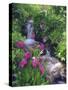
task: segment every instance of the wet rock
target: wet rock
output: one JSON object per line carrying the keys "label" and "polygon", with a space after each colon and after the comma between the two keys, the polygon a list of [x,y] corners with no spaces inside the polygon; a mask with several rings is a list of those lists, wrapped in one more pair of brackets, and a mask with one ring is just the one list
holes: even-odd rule
{"label": "wet rock", "polygon": [[[66,80],[66,75],[64,71],[65,65],[64,65],[57,59],[56,58],[45,55],[43,56],[42,57],[43,60],[42,61],[43,66],[44,64],[45,70],[47,73],[47,78],[51,84],[56,83],[57,84],[62,82],[65,83],[64,77]],[[62,80],[62,78],[63,78],[63,79]]]}

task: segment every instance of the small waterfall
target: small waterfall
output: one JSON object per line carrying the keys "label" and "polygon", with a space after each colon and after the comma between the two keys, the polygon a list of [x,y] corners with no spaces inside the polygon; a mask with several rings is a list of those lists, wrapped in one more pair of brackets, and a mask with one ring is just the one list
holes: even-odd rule
{"label": "small waterfall", "polygon": [[25,43],[27,46],[31,46],[34,45],[36,41],[35,42],[34,38],[32,38],[34,32],[33,21],[34,20],[28,20],[26,27],[27,35],[27,40],[26,38]]}
{"label": "small waterfall", "polygon": [[31,38],[32,36],[33,31],[34,29],[33,24],[33,20],[29,20],[27,23],[26,27],[27,31],[27,38]]}

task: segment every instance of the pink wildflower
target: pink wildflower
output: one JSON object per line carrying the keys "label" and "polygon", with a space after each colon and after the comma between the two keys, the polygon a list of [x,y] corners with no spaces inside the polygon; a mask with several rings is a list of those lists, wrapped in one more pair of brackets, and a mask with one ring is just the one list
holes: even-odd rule
{"label": "pink wildflower", "polygon": [[24,57],[26,60],[30,59],[31,55],[30,52],[26,52],[24,56]]}
{"label": "pink wildflower", "polygon": [[42,62],[43,60],[43,58],[41,57],[39,57],[39,61]]}
{"label": "pink wildflower", "polygon": [[45,70],[43,65],[41,64],[40,63],[39,67],[41,75],[43,75]]}
{"label": "pink wildflower", "polygon": [[18,41],[17,43],[16,41],[16,46],[19,48],[23,48],[25,45],[23,41]]}
{"label": "pink wildflower", "polygon": [[45,47],[43,43],[41,43],[40,46],[40,50],[44,50]]}
{"label": "pink wildflower", "polygon": [[27,66],[27,60],[25,59],[23,59],[19,64],[19,65],[22,69],[26,64]]}
{"label": "pink wildflower", "polygon": [[37,58],[33,57],[32,64],[32,65],[35,69],[39,64],[39,60],[38,62]]}
{"label": "pink wildflower", "polygon": [[44,50],[45,48],[44,44],[42,43],[41,43],[37,46],[40,50]]}

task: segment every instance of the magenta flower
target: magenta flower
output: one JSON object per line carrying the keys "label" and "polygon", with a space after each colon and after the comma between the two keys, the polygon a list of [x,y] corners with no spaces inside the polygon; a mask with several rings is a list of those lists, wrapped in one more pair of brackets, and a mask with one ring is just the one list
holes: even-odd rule
{"label": "magenta flower", "polygon": [[44,50],[45,47],[43,43],[40,44],[40,49],[43,50]]}
{"label": "magenta flower", "polygon": [[42,62],[43,60],[43,58],[41,57],[39,57],[39,61]]}
{"label": "magenta flower", "polygon": [[39,67],[41,75],[43,75],[45,71],[44,67],[41,63],[39,66]]}
{"label": "magenta flower", "polygon": [[29,60],[31,56],[30,52],[26,52],[24,56],[25,59],[28,60]]}
{"label": "magenta flower", "polygon": [[32,61],[32,65],[35,69],[39,64],[39,60],[38,62],[37,58],[33,57]]}
{"label": "magenta flower", "polygon": [[19,64],[20,67],[22,68],[27,65],[27,60],[25,59],[23,59]]}
{"label": "magenta flower", "polygon": [[38,48],[40,48],[40,50],[44,50],[45,48],[44,44],[42,43],[41,42],[39,46],[38,44]]}
{"label": "magenta flower", "polygon": [[17,43],[16,41],[16,46],[19,48],[24,48],[25,45],[23,41],[18,41]]}

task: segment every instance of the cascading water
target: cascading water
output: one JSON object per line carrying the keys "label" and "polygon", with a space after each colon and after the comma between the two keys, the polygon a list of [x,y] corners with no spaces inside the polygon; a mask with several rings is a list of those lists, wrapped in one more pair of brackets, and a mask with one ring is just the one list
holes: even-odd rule
{"label": "cascading water", "polygon": [[33,20],[29,20],[26,27],[27,31],[27,38],[31,38],[33,30],[34,30],[33,24]]}
{"label": "cascading water", "polygon": [[33,37],[32,39],[33,35],[34,31],[33,33],[34,28],[33,25],[33,20],[29,20],[27,23],[26,27],[27,35],[27,40],[26,38],[25,43],[27,46],[31,46],[34,45],[36,41],[35,41]]}

